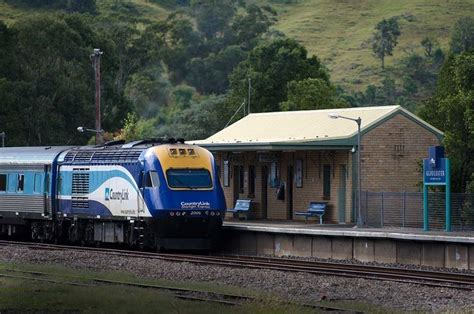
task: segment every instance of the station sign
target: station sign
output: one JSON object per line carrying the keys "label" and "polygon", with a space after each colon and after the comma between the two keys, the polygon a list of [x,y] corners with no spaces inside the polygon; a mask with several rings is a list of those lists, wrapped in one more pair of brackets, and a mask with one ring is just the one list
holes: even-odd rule
{"label": "station sign", "polygon": [[423,159],[423,180],[425,185],[446,185],[446,160],[444,157],[444,147],[440,146],[433,146],[429,148],[429,155],[428,159]]}
{"label": "station sign", "polygon": [[432,167],[433,161],[432,159],[424,159],[424,185],[446,185],[446,158],[441,158],[438,163],[436,167]]}

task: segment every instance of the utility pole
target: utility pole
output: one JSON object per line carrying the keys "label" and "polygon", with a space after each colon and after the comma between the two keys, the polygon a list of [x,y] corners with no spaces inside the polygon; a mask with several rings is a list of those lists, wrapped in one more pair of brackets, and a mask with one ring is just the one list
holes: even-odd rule
{"label": "utility pole", "polygon": [[[99,49],[94,49],[93,53],[90,57],[93,64],[94,69],[95,73],[95,130],[101,130],[101,111],[100,106],[101,90],[100,86],[101,86],[100,63],[101,55],[104,53]],[[95,139],[96,144],[102,144],[103,142],[102,132],[96,132]]]}
{"label": "utility pole", "polygon": [[252,113],[251,112],[250,107],[251,101],[250,103],[251,97],[251,79],[249,76],[248,81],[248,114]]}
{"label": "utility pole", "polygon": [[2,147],[5,147],[5,138],[6,134],[5,132],[1,132],[0,135],[1,138],[2,136]]}

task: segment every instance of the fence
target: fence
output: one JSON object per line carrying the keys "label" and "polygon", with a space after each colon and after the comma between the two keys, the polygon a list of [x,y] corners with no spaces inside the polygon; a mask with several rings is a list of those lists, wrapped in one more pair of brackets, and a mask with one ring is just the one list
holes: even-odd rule
{"label": "fence", "polygon": [[[382,228],[382,227],[423,228],[423,192],[374,192],[364,191],[361,196],[361,212],[362,220],[366,226]],[[474,194],[451,193],[451,219],[453,231],[474,231]],[[429,225],[431,230],[443,230],[445,227],[445,192],[433,192],[428,195]],[[357,218],[357,209],[354,216]]]}

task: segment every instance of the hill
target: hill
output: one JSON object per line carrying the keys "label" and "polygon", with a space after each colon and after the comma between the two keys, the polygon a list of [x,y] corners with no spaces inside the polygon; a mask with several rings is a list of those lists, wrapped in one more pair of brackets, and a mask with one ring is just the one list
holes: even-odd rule
{"label": "hill", "polygon": [[[411,52],[421,52],[420,40],[428,36],[436,39],[445,51],[448,46],[452,26],[460,17],[474,14],[474,0],[435,0],[431,1],[421,0],[254,0],[255,3],[273,6],[279,14],[278,21],[274,28],[297,40],[306,46],[310,54],[316,54],[330,70],[332,81],[348,90],[357,91],[363,90],[370,84],[377,84],[382,80],[385,72],[381,69],[379,60],[373,56],[369,42],[375,26],[383,18],[398,17],[401,28],[401,35],[393,56],[386,59],[386,71],[390,71],[402,57]],[[151,20],[164,18],[177,7],[174,0],[97,0],[98,11],[102,14],[113,14],[115,5],[120,4],[134,14]],[[47,13],[48,10],[18,8],[9,5],[7,1],[0,1],[0,19],[10,23],[24,15]]]}
{"label": "hill", "polygon": [[420,41],[427,36],[437,39],[443,49],[448,48],[452,26],[459,17],[474,15],[474,1],[470,0],[447,1],[403,0],[304,0],[293,3],[273,4],[279,13],[279,21],[275,28],[296,39],[305,45],[310,53],[316,54],[331,71],[331,77],[334,82],[351,89],[359,90],[382,79],[383,72],[380,66],[380,61],[372,55],[369,40],[377,23],[383,19],[398,16],[401,28],[401,34],[398,45],[395,49],[393,57],[388,57],[386,63],[388,70],[403,56],[413,50],[421,52]]}

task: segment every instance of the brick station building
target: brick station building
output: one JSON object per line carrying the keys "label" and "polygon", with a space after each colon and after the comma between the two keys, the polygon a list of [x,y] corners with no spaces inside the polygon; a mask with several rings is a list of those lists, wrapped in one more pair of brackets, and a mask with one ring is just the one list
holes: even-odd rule
{"label": "brick station building", "polygon": [[344,119],[330,119],[329,112],[354,119],[361,118],[362,191],[384,192],[418,191],[421,178],[420,161],[427,156],[428,147],[440,144],[443,133],[418,117],[399,106],[383,106],[340,109],[261,113],[250,114],[226,128],[204,140],[193,142],[214,152],[219,169],[221,182],[224,189],[228,208],[233,208],[237,199],[252,199],[251,219],[299,220],[303,218],[294,214],[298,211],[305,211],[310,201],[328,201],[328,208],[323,220],[327,223],[339,223],[354,222],[355,189],[357,182],[357,122]]}

